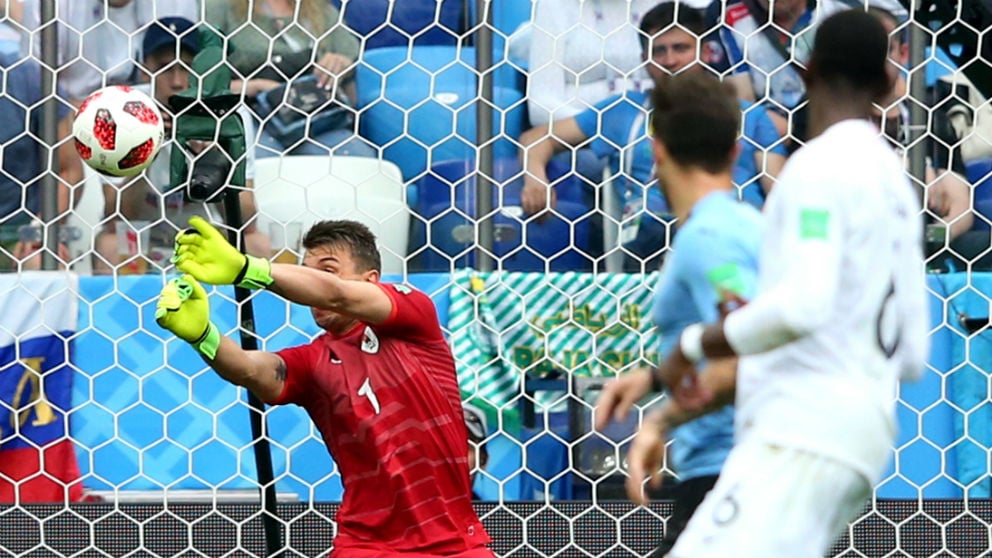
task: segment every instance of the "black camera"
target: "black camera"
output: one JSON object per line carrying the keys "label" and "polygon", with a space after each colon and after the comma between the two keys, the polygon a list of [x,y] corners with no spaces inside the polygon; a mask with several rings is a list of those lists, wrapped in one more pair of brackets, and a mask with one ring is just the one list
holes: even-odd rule
{"label": "black camera", "polygon": [[187,201],[198,203],[208,203],[220,201],[229,178],[232,166],[232,161],[222,147],[215,144],[197,156],[192,166],[185,196]]}
{"label": "black camera", "polygon": [[[190,202],[205,203],[221,201],[226,191],[236,197],[237,190],[228,190],[226,186],[245,187],[246,138],[242,120],[236,109],[241,104],[241,96],[230,92],[230,71],[224,63],[223,47],[217,45],[203,48],[193,61],[189,89],[171,97],[168,103],[177,116],[174,121],[175,142],[170,161],[170,185],[174,188],[185,185],[185,199]],[[189,145],[194,140],[209,143],[210,147],[198,155],[192,155]]]}

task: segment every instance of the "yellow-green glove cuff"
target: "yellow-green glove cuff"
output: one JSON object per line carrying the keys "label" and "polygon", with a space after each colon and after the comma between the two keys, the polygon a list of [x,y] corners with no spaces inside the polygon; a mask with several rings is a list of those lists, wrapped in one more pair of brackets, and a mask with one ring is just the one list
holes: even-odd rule
{"label": "yellow-green glove cuff", "polygon": [[209,359],[213,360],[219,348],[221,336],[217,327],[212,322],[208,322],[207,328],[203,333],[198,340],[192,343],[193,348],[201,354]]}
{"label": "yellow-green glove cuff", "polygon": [[264,289],[273,283],[273,279],[271,275],[271,264],[268,260],[248,255],[246,255],[245,263],[241,271],[233,282],[237,286],[250,289]]}

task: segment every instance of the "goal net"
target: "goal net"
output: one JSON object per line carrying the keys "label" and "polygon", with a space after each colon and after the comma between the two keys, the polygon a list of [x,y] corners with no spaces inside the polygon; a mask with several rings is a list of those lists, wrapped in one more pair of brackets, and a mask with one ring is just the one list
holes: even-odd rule
{"label": "goal net", "polygon": [[[0,369],[0,553],[13,556],[160,556],[327,555],[336,532],[335,515],[343,490],[339,471],[305,412],[295,407],[261,407],[206,366],[189,346],[154,324],[155,298],[175,270],[170,261],[173,234],[197,213],[240,233],[243,249],[274,261],[297,262],[304,232],[318,220],[348,218],[366,223],[378,236],[385,279],[416,287],[432,297],[456,360],[462,397],[481,428],[484,454],[473,480],[477,506],[499,556],[646,556],[658,545],[671,513],[673,469],[649,506],[636,508],[624,497],[626,447],[649,403],[603,433],[592,429],[592,406],[605,380],[659,358],[650,309],[660,266],[672,245],[673,221],[654,179],[645,103],[622,115],[615,99],[644,99],[654,83],[648,70],[714,72],[736,86],[747,103],[734,178],[741,199],[760,207],[790,153],[805,140],[802,71],[817,23],[836,10],[872,7],[891,31],[890,71],[898,85],[877,118],[924,201],[932,348],[923,380],[901,386],[897,401],[899,433],[891,464],[861,514],[837,540],[832,556],[987,556],[992,545],[990,342],[992,173],[992,55],[986,31],[992,24],[989,2],[797,0],[677,1],[676,25],[640,29],[656,0],[416,0],[186,1],[8,0],[0,27]],[[176,109],[165,147],[137,180],[105,178],[79,163],[68,128],[80,100],[103,85],[129,84],[164,105],[192,85],[193,98],[209,96],[201,54],[216,46],[231,77],[235,105],[199,114],[194,106]],[[244,297],[223,286],[210,291],[211,315],[221,332],[271,351],[307,342],[320,332],[308,311],[264,291]],[[176,136],[221,145],[226,128],[202,122],[230,122],[230,109],[245,129],[244,150],[225,148],[219,165],[228,205],[184,196],[189,171],[206,172],[204,150],[174,147]],[[649,42],[675,29],[691,39],[690,61],[678,62]],[[304,89],[307,75],[332,75],[331,88]],[[680,11],[697,10],[702,29]],[[550,137],[545,154],[532,146]],[[537,184],[544,199],[528,197]]]}

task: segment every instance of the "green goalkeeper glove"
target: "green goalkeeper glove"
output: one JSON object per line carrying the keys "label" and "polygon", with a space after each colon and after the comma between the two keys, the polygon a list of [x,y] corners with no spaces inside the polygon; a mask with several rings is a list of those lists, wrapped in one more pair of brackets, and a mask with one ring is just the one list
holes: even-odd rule
{"label": "green goalkeeper glove", "polygon": [[220,231],[201,217],[192,217],[188,220],[193,230],[182,231],[176,235],[176,248],[173,260],[179,270],[205,283],[216,285],[230,284],[251,289],[265,288],[273,282],[270,262],[264,259],[243,254],[230,244]]}
{"label": "green goalkeeper glove", "polygon": [[184,275],[183,277],[170,280],[162,290],[156,306],[155,319],[158,324],[189,343],[200,353],[210,359],[214,359],[220,344],[221,337],[218,328],[209,321],[209,302],[205,290],[191,275]]}

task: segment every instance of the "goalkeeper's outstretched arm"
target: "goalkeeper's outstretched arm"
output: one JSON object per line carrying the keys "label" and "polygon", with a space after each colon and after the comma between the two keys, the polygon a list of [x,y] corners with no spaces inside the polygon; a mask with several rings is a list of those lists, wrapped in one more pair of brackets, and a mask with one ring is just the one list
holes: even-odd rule
{"label": "goalkeeper's outstretched arm", "polygon": [[187,275],[170,281],[162,290],[156,308],[156,320],[159,325],[189,343],[220,376],[233,383],[247,388],[264,401],[272,401],[282,393],[286,375],[286,364],[277,354],[260,351],[246,351],[234,341],[221,335],[217,327],[209,320],[209,304],[206,292],[192,276]]}
{"label": "goalkeeper's outstretched arm", "polygon": [[222,335],[217,352],[213,359],[201,354],[206,362],[222,377],[230,382],[248,389],[263,401],[268,402],[275,400],[282,393],[287,371],[286,363],[277,354],[263,351],[245,351],[236,341]]}
{"label": "goalkeeper's outstretched arm", "polygon": [[272,269],[273,283],[268,289],[291,301],[311,307],[331,310],[354,318],[366,323],[379,324],[385,321],[391,314],[393,307],[392,299],[374,282],[344,279],[332,273],[325,272],[318,269],[292,264],[273,264]]}
{"label": "goalkeeper's outstretched arm", "polygon": [[231,284],[249,288],[266,288],[293,302],[315,308],[330,310],[350,316],[360,321],[373,324],[383,323],[390,315],[393,308],[392,299],[373,281],[347,280],[325,271],[321,262],[316,262],[316,268],[291,264],[270,264],[267,260],[244,255],[228,242],[222,233],[202,218],[192,217],[189,222],[196,233],[184,232],[177,236],[175,261],[177,268],[202,282],[218,285]]}

